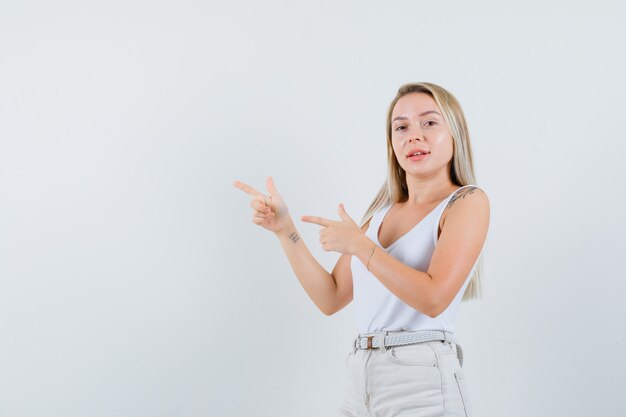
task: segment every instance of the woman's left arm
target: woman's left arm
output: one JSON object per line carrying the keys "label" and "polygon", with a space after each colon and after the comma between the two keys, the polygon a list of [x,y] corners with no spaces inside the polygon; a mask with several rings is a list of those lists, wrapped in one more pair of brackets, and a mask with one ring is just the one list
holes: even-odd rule
{"label": "woman's left arm", "polygon": [[[444,312],[460,289],[478,257],[484,244],[489,226],[490,210],[488,196],[480,189],[475,187],[476,192],[466,194],[463,198],[453,199],[448,203],[446,217],[427,272],[419,271],[403,263],[384,251],[378,246],[369,260],[369,271],[390,291],[407,304],[419,311],[433,318]],[[365,236],[355,254],[366,266],[369,256],[375,243]]]}

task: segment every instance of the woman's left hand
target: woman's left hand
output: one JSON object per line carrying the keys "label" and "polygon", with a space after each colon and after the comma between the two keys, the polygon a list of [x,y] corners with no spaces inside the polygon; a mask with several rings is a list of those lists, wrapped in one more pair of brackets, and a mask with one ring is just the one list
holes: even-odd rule
{"label": "woman's left hand", "polygon": [[364,233],[358,225],[347,213],[343,205],[344,204],[340,204],[338,210],[341,220],[337,221],[315,216],[302,216],[301,220],[305,222],[313,223],[324,226],[320,231],[320,242],[324,250],[329,251],[335,251],[350,255],[354,255],[358,249],[362,246],[363,240],[367,238]]}

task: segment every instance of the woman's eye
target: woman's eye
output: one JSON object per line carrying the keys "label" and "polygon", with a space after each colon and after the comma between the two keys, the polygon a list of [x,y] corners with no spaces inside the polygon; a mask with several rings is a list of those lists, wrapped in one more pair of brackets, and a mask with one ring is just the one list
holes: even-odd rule
{"label": "woman's eye", "polygon": [[425,125],[432,126],[437,124],[437,123],[433,121],[429,121],[425,123],[427,124]]}
{"label": "woman's eye", "polygon": [[395,131],[402,129],[400,128],[404,128],[404,126],[399,126],[398,127],[397,126],[395,130],[397,130]]}

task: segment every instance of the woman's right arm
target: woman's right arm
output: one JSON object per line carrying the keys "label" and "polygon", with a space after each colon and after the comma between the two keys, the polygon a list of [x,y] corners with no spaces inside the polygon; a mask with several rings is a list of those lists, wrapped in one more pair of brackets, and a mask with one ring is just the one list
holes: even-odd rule
{"label": "woman's right arm", "polygon": [[[351,255],[342,254],[339,259],[332,273],[327,272],[312,255],[301,238],[292,219],[289,215],[287,206],[275,187],[272,177],[268,177],[267,186],[271,196],[271,201],[266,201],[269,197],[259,192],[252,187],[239,181],[235,181],[234,185],[249,194],[252,198],[250,204],[253,209],[253,222],[273,232],[278,238],[293,270],[297,278],[306,292],[317,307],[326,315],[332,315],[347,305],[353,299],[352,277],[350,265]],[[369,223],[364,224],[365,230]]]}
{"label": "woman's right arm", "polygon": [[[312,255],[298,233],[291,218],[281,232],[276,233],[291,266],[300,283],[316,306],[326,315],[331,315],[341,310],[353,300],[353,286],[351,268],[350,264],[352,255],[342,254],[338,260],[332,273],[327,272]],[[362,229],[367,230],[368,223]]]}

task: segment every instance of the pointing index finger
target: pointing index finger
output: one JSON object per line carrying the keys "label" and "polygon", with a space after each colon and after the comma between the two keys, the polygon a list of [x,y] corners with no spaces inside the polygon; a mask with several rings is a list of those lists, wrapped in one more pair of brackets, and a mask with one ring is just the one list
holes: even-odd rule
{"label": "pointing index finger", "polygon": [[332,224],[331,220],[316,216],[303,216],[302,215],[301,220],[305,222],[313,223],[326,227]]}
{"label": "pointing index finger", "polygon": [[233,181],[233,185],[238,188],[250,195],[254,197],[261,197],[264,195],[263,194],[257,191],[257,190],[250,186],[242,182],[238,181]]}

